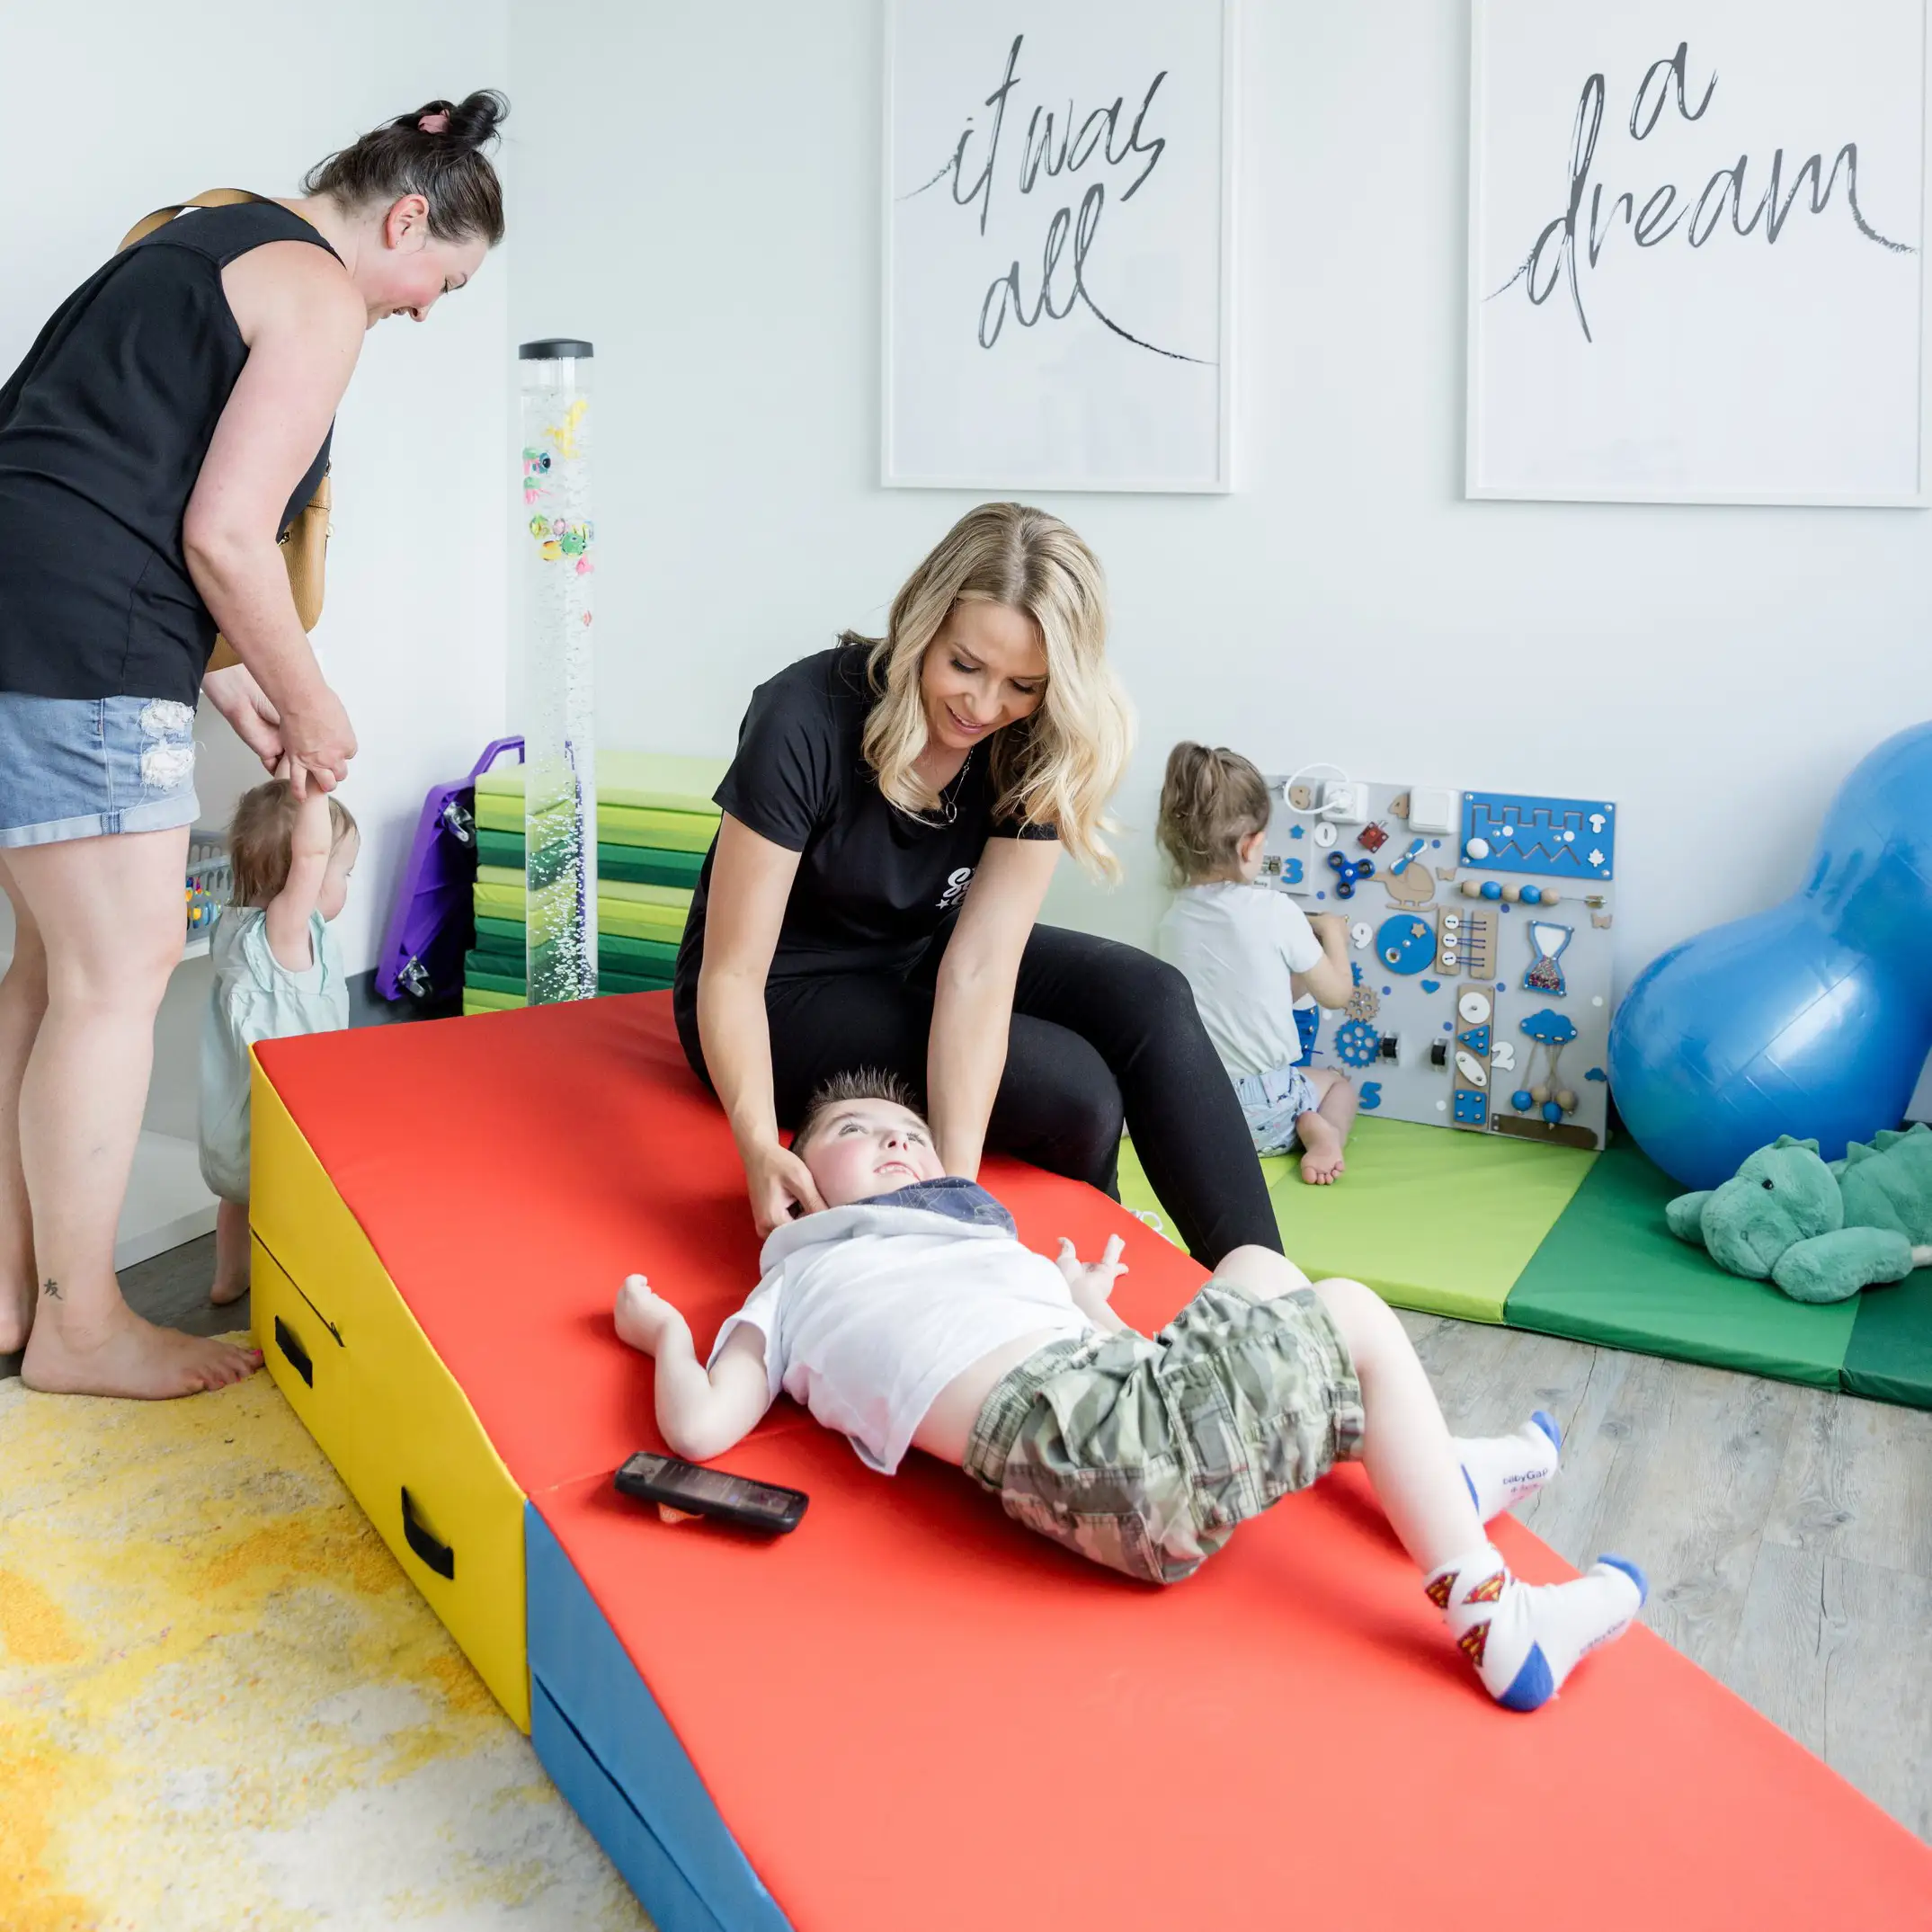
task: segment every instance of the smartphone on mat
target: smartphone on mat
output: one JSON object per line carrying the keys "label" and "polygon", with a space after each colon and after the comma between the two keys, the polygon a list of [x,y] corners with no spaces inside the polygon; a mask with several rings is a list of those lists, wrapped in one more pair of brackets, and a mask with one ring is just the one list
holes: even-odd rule
{"label": "smartphone on mat", "polygon": [[797,1527],[809,1501],[802,1491],[761,1482],[657,1452],[639,1452],[629,1457],[615,1474],[615,1487],[625,1495],[694,1514],[712,1517],[743,1529],[767,1535],[787,1534]]}

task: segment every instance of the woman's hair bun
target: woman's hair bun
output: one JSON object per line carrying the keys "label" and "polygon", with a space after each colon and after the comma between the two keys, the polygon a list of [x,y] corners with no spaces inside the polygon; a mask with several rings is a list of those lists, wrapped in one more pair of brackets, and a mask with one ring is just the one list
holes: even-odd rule
{"label": "woman's hair bun", "polygon": [[502,92],[488,88],[473,91],[459,102],[440,98],[395,119],[318,164],[303,180],[306,193],[332,196],[347,208],[361,209],[418,193],[428,202],[430,232],[446,241],[480,236],[492,245],[501,239],[504,227],[501,185],[484,150],[495,140],[510,106]]}
{"label": "woman's hair bun", "polygon": [[419,127],[423,117],[441,112],[449,118],[445,138],[474,149],[484,148],[498,138],[500,124],[507,115],[510,107],[505,96],[496,89],[476,89],[457,103],[445,100],[432,102],[396,125]]}

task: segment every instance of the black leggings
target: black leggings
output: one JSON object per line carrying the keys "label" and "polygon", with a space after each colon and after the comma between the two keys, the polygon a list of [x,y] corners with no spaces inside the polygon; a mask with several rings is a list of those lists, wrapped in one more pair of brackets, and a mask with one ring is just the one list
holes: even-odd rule
{"label": "black leggings", "polygon": [[[1124,1123],[1154,1190],[1190,1253],[1209,1268],[1239,1245],[1281,1246],[1266,1187],[1233,1085],[1203,1028],[1188,981],[1174,968],[1132,946],[1037,925],[1019,966],[1006,1064],[987,1126],[987,1147],[1092,1185],[1117,1199],[1117,1153]],[[830,1076],[865,1065],[891,1071],[923,1092],[938,946],[909,975],[853,974],[773,981],[766,991],[779,1125],[795,1126],[814,1090]],[[693,1069],[707,1079],[695,1019],[695,1000],[688,994],[677,1002],[680,1032]]]}

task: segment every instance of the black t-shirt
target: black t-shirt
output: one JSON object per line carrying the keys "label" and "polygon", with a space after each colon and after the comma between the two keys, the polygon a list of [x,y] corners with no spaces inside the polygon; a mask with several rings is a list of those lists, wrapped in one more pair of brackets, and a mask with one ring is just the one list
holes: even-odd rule
{"label": "black t-shirt", "polygon": [[[221,283],[221,270],[238,256],[272,241],[299,240],[334,253],[315,227],[276,202],[258,201],[190,211],[111,260],[60,307],[0,394],[0,691],[67,699],[126,695],[195,704],[217,628],[191,579],[182,541],[183,520],[217,424],[248,356]],[[328,459],[326,438],[283,516],[284,530],[313,495]]]}
{"label": "black t-shirt", "polygon": [[[995,821],[987,749],[979,745],[942,797],[945,810],[930,820],[904,813],[885,800],[861,748],[864,727],[876,697],[868,685],[865,647],[841,646],[797,661],[756,689],[741,727],[735,758],[714,797],[723,810],[761,836],[801,856],[770,970],[772,979],[853,972],[905,972],[958,910],[989,837],[1054,839],[1055,829]],[[703,866],[677,963],[676,987],[681,1006],[695,999],[716,843]]]}

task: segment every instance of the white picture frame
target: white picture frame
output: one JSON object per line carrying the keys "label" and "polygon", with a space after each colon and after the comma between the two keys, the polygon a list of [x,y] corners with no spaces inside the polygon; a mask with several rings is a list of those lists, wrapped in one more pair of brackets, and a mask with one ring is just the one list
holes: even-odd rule
{"label": "white picture frame", "polygon": [[[1554,0],[1472,0],[1465,496],[1478,499],[1927,508],[1932,432],[1925,378],[1927,317],[1928,101],[1932,99],[1928,0],[1838,0],[1825,13],[1797,0],[1629,0],[1595,10]],[[1576,162],[1588,139],[1589,76],[1601,75],[1600,123],[1580,203],[1574,197]],[[1539,258],[1531,250],[1567,212],[1571,225]],[[1554,275],[1558,288],[1539,304],[1528,298]],[[1748,160],[1734,186],[1721,186],[1741,153]]]}
{"label": "white picture frame", "polygon": [[[1222,493],[1233,488],[1235,85],[1239,0],[1019,0],[1003,14],[966,0],[884,0],[881,484],[1013,494],[1087,492]],[[1104,193],[1088,236],[1108,289],[1103,300],[1089,283],[1081,232],[1097,184]],[[976,181],[990,152],[993,174],[977,210],[957,190]],[[1007,78],[999,120],[985,103]],[[1094,133],[1096,120],[1117,100],[1119,114]],[[1050,258],[1055,222],[1063,229],[1057,260]]]}

